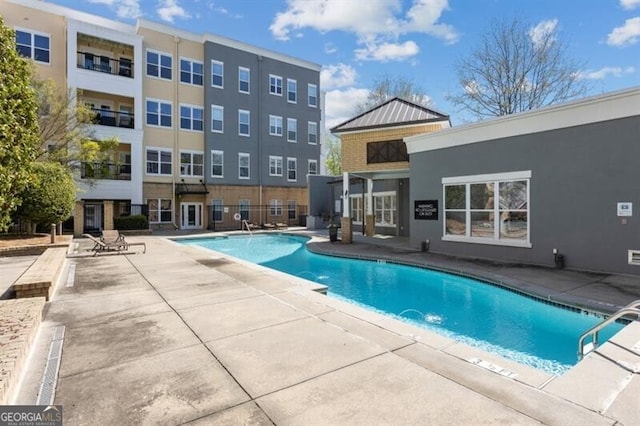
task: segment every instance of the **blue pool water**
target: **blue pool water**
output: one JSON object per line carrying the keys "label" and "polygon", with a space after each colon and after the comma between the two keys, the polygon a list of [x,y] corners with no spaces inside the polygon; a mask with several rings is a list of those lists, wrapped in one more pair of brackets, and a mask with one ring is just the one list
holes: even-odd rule
{"label": "blue pool water", "polygon": [[[577,344],[580,334],[601,320],[597,317],[546,304],[501,288],[471,279],[426,269],[389,263],[339,258],[311,253],[305,247],[306,237],[273,234],[235,237],[179,240],[180,244],[201,246],[328,286],[329,295],[347,300],[482,349],[553,374],[561,374],[577,362]],[[614,324],[600,332],[600,342],[604,342],[623,327],[619,324]]]}

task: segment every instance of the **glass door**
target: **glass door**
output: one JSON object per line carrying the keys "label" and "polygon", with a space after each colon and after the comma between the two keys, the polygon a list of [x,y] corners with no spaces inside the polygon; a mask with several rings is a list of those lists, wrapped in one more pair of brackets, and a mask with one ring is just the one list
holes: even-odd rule
{"label": "glass door", "polygon": [[181,229],[202,229],[202,203],[181,203]]}

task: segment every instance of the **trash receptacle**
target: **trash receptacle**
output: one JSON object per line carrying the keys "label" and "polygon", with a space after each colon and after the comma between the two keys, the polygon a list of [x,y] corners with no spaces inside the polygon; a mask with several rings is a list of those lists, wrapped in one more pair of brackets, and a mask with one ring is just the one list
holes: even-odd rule
{"label": "trash receptacle", "polygon": [[565,262],[564,259],[564,255],[560,254],[556,254],[555,257],[555,267],[558,269],[563,269],[564,267]]}
{"label": "trash receptacle", "polygon": [[329,234],[330,242],[337,242],[338,240],[338,226],[336,225],[331,225],[327,228],[329,229]]}

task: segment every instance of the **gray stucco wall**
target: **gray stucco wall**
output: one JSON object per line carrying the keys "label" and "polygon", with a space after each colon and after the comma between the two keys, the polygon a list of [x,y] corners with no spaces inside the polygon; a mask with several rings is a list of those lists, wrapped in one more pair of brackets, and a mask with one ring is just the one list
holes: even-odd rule
{"label": "gray stucco wall", "polygon": [[[204,78],[205,95],[204,99],[205,139],[205,175],[207,183],[221,184],[305,187],[309,159],[317,159],[319,172],[321,119],[319,72],[304,67],[211,42],[205,42]],[[211,133],[211,104],[224,106],[224,133]],[[224,178],[211,178],[211,150],[224,150]],[[211,60],[224,62],[224,88],[211,87]],[[238,135],[238,109],[250,110],[250,137]],[[250,180],[238,178],[238,152],[250,153]],[[238,67],[248,68],[250,72],[250,94],[238,93]],[[283,136],[269,136],[269,115],[281,116],[283,120]],[[283,176],[269,176],[269,155],[283,157]],[[269,74],[279,75],[283,80],[283,96],[269,94]],[[297,143],[287,142],[287,118],[295,118],[297,122]],[[287,180],[287,157],[297,158],[297,178],[294,183]],[[297,80],[297,103],[287,102],[287,79]],[[308,107],[308,83],[317,85],[318,107]],[[318,126],[318,142],[314,145],[308,143],[308,121],[316,122]]]}
{"label": "gray stucco wall", "polygon": [[[640,266],[628,265],[628,249],[640,249],[640,116],[616,120],[412,154],[410,158],[410,200],[439,199],[439,221],[415,220],[411,218],[411,245],[418,248],[423,240],[430,239],[430,251],[457,255],[554,266],[553,247],[565,256],[565,265],[570,268],[621,273],[640,274]],[[444,208],[442,178],[460,176],[519,171],[531,170],[529,216],[532,248],[519,248],[458,242],[442,241]],[[633,216],[626,219],[626,225],[617,214],[617,202],[633,202]]]}

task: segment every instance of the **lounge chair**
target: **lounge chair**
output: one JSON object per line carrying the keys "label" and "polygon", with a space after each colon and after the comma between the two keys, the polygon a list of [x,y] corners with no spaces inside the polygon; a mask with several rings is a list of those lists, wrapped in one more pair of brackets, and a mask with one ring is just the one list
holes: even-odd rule
{"label": "lounge chair", "polygon": [[276,229],[287,229],[288,227],[289,226],[285,223],[279,222],[275,224]]}
{"label": "lounge chair", "polygon": [[267,230],[271,230],[276,229],[276,225],[272,223],[264,223],[263,226],[263,228]]}
{"label": "lounge chair", "polygon": [[127,250],[127,244],[122,242],[114,243],[110,243],[105,241],[101,239],[96,238],[89,234],[82,234],[82,236],[91,240],[94,244],[93,248],[89,249],[89,251],[93,251],[95,255],[99,252],[114,251]]}
{"label": "lounge chair", "polygon": [[125,240],[124,235],[120,234],[118,230],[103,230],[102,233],[101,240],[108,245],[112,247],[117,247],[119,246],[126,250],[128,248],[128,244]]}

